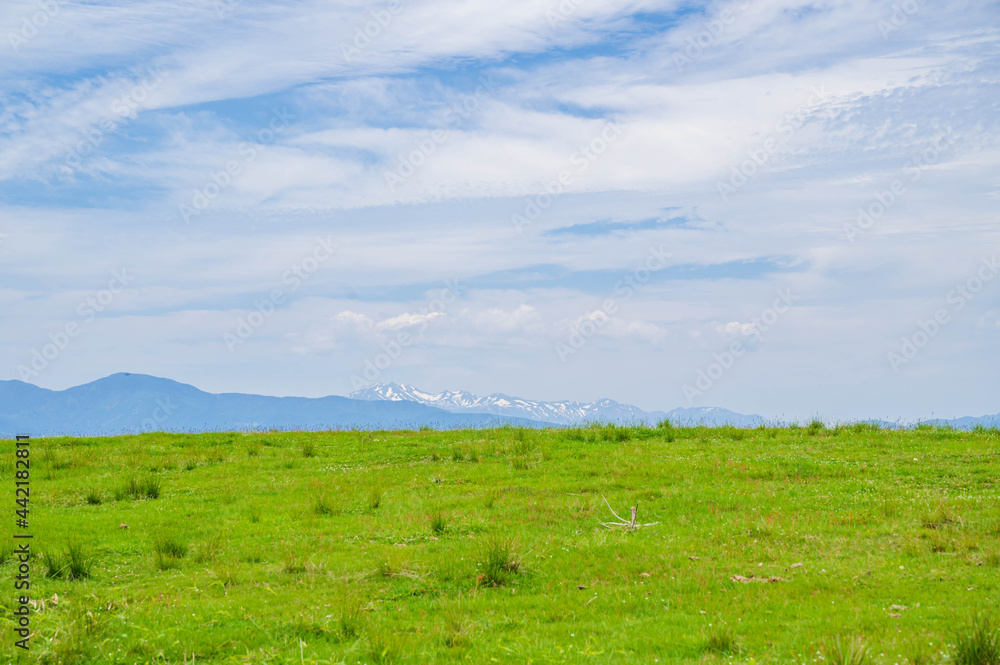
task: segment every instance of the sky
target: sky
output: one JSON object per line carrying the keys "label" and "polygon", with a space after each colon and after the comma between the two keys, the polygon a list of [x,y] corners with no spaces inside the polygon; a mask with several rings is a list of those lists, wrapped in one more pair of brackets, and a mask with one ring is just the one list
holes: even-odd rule
{"label": "sky", "polygon": [[0,11],[0,377],[60,390],[122,371],[168,377],[209,391],[308,396],[343,394],[376,382],[399,381],[428,391],[465,390],[545,400],[616,399],[648,410],[712,406],[785,419],[912,419],[1000,413],[1000,3],[981,1],[876,0],[688,2],[646,0],[364,1],[265,0],[5,0]]}

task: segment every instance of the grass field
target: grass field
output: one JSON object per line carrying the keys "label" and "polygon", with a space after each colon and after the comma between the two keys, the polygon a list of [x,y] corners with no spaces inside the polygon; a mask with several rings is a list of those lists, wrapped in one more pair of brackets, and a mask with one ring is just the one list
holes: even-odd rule
{"label": "grass field", "polygon": [[[32,597],[38,600],[30,655],[13,648],[14,562],[10,557],[14,517],[14,441],[0,441],[0,459],[9,507],[1,572],[2,661],[58,663],[362,663],[383,662],[636,663],[699,662],[998,664],[999,636],[988,623],[1000,614],[1000,432],[940,430],[882,431],[865,426],[829,428],[813,427],[756,430],[595,426],[584,429],[148,435],[112,438],[32,440],[31,467]],[[631,530],[599,524],[615,520],[608,505],[628,522],[636,505],[639,523],[659,523]]]}

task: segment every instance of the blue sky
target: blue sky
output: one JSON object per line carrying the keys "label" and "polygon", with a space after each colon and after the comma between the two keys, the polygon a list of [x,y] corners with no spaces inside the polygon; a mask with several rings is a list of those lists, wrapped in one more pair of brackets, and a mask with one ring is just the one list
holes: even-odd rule
{"label": "blue sky", "polygon": [[771,417],[836,419],[949,417],[999,412],[1000,285],[990,262],[1000,250],[1000,3],[983,2],[741,0],[706,4],[634,0],[298,2],[168,0],[130,3],[10,0],[0,9],[0,377],[61,389],[123,370],[165,376],[212,391],[317,396],[352,391],[368,361],[383,365],[377,380],[541,399],[618,399],[648,409],[716,405]]}

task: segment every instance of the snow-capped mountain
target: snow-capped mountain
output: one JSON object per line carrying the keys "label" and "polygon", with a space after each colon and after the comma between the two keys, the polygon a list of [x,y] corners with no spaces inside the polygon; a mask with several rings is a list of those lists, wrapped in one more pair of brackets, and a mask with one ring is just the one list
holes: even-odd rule
{"label": "snow-capped mountain", "polygon": [[371,386],[348,394],[349,399],[368,400],[414,401],[455,413],[487,413],[497,415],[510,415],[563,424],[591,421],[636,422],[649,420],[650,415],[635,407],[606,399],[587,403],[571,401],[546,402],[519,398],[497,393],[486,396],[479,396],[466,391],[449,391],[438,393],[428,393],[410,385],[395,383],[384,383]]}
{"label": "snow-capped mountain", "polygon": [[482,397],[466,391],[449,391],[438,393],[428,393],[410,385],[395,383],[381,383],[347,394],[349,399],[380,401],[413,401],[455,413],[486,413],[501,416],[520,417],[566,425],[594,421],[624,423],[655,423],[666,418],[678,424],[735,425],[745,427],[755,426],[764,420],[759,416],[747,416],[715,407],[678,409],[668,412],[645,412],[637,407],[607,399],[592,402],[528,400],[497,393]]}
{"label": "snow-capped mountain", "polygon": [[359,401],[337,396],[318,398],[277,397],[243,394],[211,394],[172,380],[137,374],[121,373],[61,391],[52,391],[19,381],[0,381],[0,439],[20,433],[42,436],[90,436],[159,431],[190,432],[284,429],[307,430],[377,429],[409,429],[426,426],[438,429],[489,427],[505,424],[527,427],[543,427],[551,425],[527,418],[510,418],[500,415],[452,412],[411,401]]}

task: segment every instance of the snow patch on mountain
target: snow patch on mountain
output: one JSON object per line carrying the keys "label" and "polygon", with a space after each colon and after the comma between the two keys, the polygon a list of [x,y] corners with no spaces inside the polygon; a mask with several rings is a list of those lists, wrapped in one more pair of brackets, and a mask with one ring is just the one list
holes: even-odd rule
{"label": "snow patch on mountain", "polygon": [[742,427],[752,427],[764,422],[760,416],[740,414],[716,407],[678,409],[668,412],[646,412],[634,406],[606,399],[591,402],[527,400],[498,393],[482,396],[465,391],[446,391],[434,394],[420,390],[413,386],[399,383],[381,383],[347,394],[348,399],[379,401],[385,400],[418,402],[456,413],[485,413],[503,416],[514,416],[566,425],[594,422],[606,422],[636,424],[641,423],[654,424],[666,418],[677,424],[692,425],[721,425],[730,424]]}

